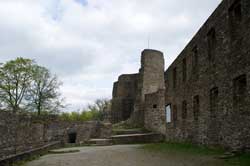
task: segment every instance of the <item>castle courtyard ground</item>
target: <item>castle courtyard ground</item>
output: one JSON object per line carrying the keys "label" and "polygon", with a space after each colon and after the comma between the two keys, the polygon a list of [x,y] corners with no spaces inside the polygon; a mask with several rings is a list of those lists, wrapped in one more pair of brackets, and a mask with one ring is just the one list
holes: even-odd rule
{"label": "castle courtyard ground", "polygon": [[173,152],[169,153],[164,153],[152,151],[144,149],[142,145],[119,145],[115,146],[93,147],[77,147],[73,148],[61,149],[58,151],[79,150],[78,152],[74,153],[52,154],[47,155],[43,156],[36,160],[26,163],[26,166],[220,166],[224,165],[223,161],[212,156],[200,156],[184,153],[177,153]]}

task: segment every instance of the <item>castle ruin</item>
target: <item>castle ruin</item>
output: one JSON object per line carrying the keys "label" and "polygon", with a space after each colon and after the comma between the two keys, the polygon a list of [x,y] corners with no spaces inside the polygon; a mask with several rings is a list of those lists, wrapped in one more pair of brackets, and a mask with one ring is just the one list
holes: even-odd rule
{"label": "castle ruin", "polygon": [[131,74],[121,75],[116,83],[114,83],[112,105],[112,122],[117,123],[124,121],[128,121],[139,126],[142,126],[149,130],[163,134],[170,141],[182,141],[208,145],[220,146],[232,149],[250,149],[250,46],[250,0],[223,0],[218,7],[171,65],[164,71],[164,59],[163,55],[160,51],[147,49],[142,52],[141,59],[141,68],[137,74]]}

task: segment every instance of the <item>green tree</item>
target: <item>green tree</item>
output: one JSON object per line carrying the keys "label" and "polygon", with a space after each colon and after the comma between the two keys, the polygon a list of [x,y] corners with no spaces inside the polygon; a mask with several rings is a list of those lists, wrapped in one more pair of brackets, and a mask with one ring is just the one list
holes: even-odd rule
{"label": "green tree", "polygon": [[28,89],[26,98],[29,102],[29,108],[33,110],[36,110],[38,115],[40,115],[43,111],[46,112],[54,113],[59,111],[59,109],[63,107],[62,102],[60,98],[59,88],[61,84],[58,80],[56,76],[51,74],[47,68],[36,65],[35,66],[34,64],[33,69],[32,81]]}
{"label": "green tree", "polygon": [[102,121],[104,118],[105,111],[110,105],[110,100],[106,99],[98,99],[92,104],[90,104],[80,112],[81,111],[76,111],[69,113],[65,113],[65,112],[60,114],[60,118],[63,120],[68,121],[86,121],[97,120]]}
{"label": "green tree", "polygon": [[8,63],[2,64],[0,66],[0,99],[3,103],[3,105],[10,109],[14,112],[16,112],[20,109],[20,105],[26,105],[22,102],[24,101],[24,97],[30,84],[32,80],[32,67],[34,63],[34,61],[27,59],[21,58],[17,58],[17,59],[6,62]]}
{"label": "green tree", "polygon": [[87,107],[87,111],[92,112],[92,116],[94,117],[91,117],[95,120],[101,120],[101,122],[104,118],[106,108],[110,108],[109,107],[111,103],[110,100],[106,99],[97,99],[93,104],[89,104]]}

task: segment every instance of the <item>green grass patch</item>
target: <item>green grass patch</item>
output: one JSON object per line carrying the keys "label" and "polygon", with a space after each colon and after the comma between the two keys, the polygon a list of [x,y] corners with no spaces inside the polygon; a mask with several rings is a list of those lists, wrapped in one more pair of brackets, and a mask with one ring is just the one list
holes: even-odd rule
{"label": "green grass patch", "polygon": [[139,128],[127,129],[121,128],[119,129],[112,129],[112,134],[114,135],[118,135],[131,132],[140,133],[146,133],[149,131],[143,128]]}
{"label": "green grass patch", "polygon": [[245,154],[240,154],[232,158],[226,160],[227,165],[230,166],[250,166],[250,153],[243,153]]}
{"label": "green grass patch", "polygon": [[147,150],[157,151],[165,153],[174,153],[172,152],[185,153],[195,155],[222,155],[224,152],[224,150],[219,148],[209,148],[205,146],[194,145],[190,143],[175,143],[169,142],[171,143],[165,143],[147,144],[142,147]]}
{"label": "green grass patch", "polygon": [[27,163],[31,161],[39,159],[42,155],[45,155],[43,154],[39,155],[33,155],[23,160],[18,161],[12,164],[12,166],[25,166],[26,164]]}
{"label": "green grass patch", "polygon": [[224,160],[224,163],[226,163],[222,166],[250,166],[250,153],[247,153],[237,154],[234,156],[230,158],[224,159],[219,159],[219,158],[225,154],[225,151],[221,148],[210,148],[205,146],[195,145],[194,145],[190,143],[177,143],[169,142],[167,143],[163,143],[149,144],[143,145],[143,149],[155,152],[159,152],[169,154],[184,154],[202,156],[212,156],[216,158],[219,160]]}
{"label": "green grass patch", "polygon": [[135,125],[126,121],[122,121],[122,122],[115,124],[112,125],[112,128],[115,129],[130,129],[141,128],[141,126]]}

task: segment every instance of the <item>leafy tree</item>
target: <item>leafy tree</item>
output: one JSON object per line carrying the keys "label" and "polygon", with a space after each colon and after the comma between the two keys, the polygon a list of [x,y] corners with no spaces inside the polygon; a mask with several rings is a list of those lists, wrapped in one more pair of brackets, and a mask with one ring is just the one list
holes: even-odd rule
{"label": "leafy tree", "polygon": [[56,76],[52,75],[49,70],[44,67],[39,66],[33,61],[29,59],[17,58],[17,59],[9,61],[4,64],[0,63],[0,108],[6,108],[11,109],[14,113],[22,109],[26,111],[30,109],[32,111],[36,110],[38,115],[42,114],[48,114],[55,113],[59,111],[59,109],[63,107],[62,103],[63,101],[60,97],[59,88],[61,84],[58,80]]}
{"label": "leafy tree", "polygon": [[10,109],[14,112],[16,112],[20,109],[20,105],[25,103],[22,103],[25,95],[29,86],[30,86],[32,79],[32,67],[34,63],[32,60],[28,59],[20,58],[15,59],[17,60],[12,60],[0,65],[0,99],[4,104],[4,105]]}
{"label": "leafy tree", "polygon": [[61,120],[70,121],[70,118],[69,113],[65,112],[63,112],[60,114],[60,118]]}
{"label": "leafy tree", "polygon": [[103,120],[104,118],[105,113],[105,109],[109,107],[111,103],[110,100],[106,99],[98,99],[93,103],[95,104],[89,104],[87,107],[87,111],[91,111],[93,115],[93,119],[98,120]]}
{"label": "leafy tree", "polygon": [[59,88],[61,84],[58,80],[56,76],[51,74],[47,68],[36,65],[35,66],[34,64],[33,69],[32,81],[28,89],[26,98],[29,102],[29,106],[32,110],[36,110],[38,115],[40,115],[42,111],[50,112],[53,113],[58,112],[61,107],[63,107],[62,102],[60,98]]}
{"label": "leafy tree", "polygon": [[63,112],[65,113],[60,114],[60,118],[63,120],[68,121],[85,121],[98,120],[102,121],[104,118],[105,109],[110,106],[110,100],[104,99],[97,99],[93,104],[89,104],[86,108],[81,111],[83,112],[77,111],[76,111],[68,113]]}

